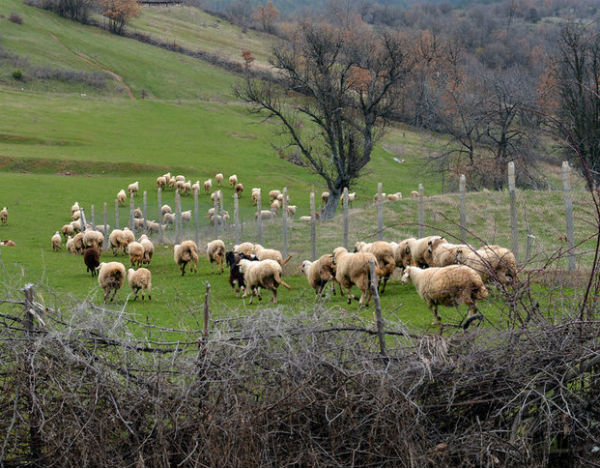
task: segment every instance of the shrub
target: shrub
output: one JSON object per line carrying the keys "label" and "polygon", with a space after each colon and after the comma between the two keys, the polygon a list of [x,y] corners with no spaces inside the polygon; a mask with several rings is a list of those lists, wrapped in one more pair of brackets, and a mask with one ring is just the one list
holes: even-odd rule
{"label": "shrub", "polygon": [[15,70],[12,74],[13,78],[16,80],[21,80],[23,75],[22,74],[21,70]]}
{"label": "shrub", "polygon": [[19,15],[15,13],[11,13],[8,20],[16,24],[23,24],[23,18]]}

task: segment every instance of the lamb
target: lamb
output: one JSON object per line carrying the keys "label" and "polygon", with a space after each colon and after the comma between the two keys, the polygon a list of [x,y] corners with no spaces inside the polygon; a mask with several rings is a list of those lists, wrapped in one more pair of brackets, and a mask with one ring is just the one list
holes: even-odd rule
{"label": "lamb", "polygon": [[190,240],[186,240],[181,243],[174,246],[174,260],[178,265],[181,270],[183,277],[185,273],[185,268],[188,262],[191,262],[190,268],[190,272],[194,272],[197,271],[198,257],[198,251],[197,246],[194,241]]}
{"label": "lamb", "polygon": [[129,255],[130,259],[131,266],[135,266],[140,267],[143,262],[144,258],[144,248],[142,244],[138,242],[134,241],[127,244],[127,251]]}
{"label": "lamb", "polygon": [[333,250],[334,259],[337,266],[336,271],[336,281],[348,290],[348,304],[350,304],[353,297],[351,290],[352,285],[356,285],[361,290],[362,294],[359,301],[359,308],[363,306],[364,301],[367,296],[366,307],[369,303],[371,298],[371,292],[369,287],[371,280],[370,275],[369,260],[373,259],[376,267],[376,273],[379,277],[382,274],[378,267],[376,258],[373,254],[364,252],[354,253],[349,253],[344,247],[339,247]]}
{"label": "lamb", "polygon": [[212,179],[207,179],[209,180],[205,180],[203,184],[204,190],[207,194],[208,193],[211,191],[212,187]]}
{"label": "lamb", "polygon": [[90,272],[92,277],[96,276],[97,268],[100,264],[100,251],[94,247],[90,247],[85,249],[83,256],[86,267],[86,272]]}
{"label": "lamb", "polygon": [[167,184],[167,180],[165,176],[158,176],[156,180],[156,184],[157,188],[161,188],[162,189],[166,188]]}
{"label": "lamb", "polygon": [[137,181],[128,185],[128,190],[129,194],[135,193],[139,191],[139,182]]}
{"label": "lamb", "polygon": [[146,290],[148,294],[148,300],[151,300],[151,288],[152,290],[151,272],[147,269],[142,267],[135,270],[132,268],[128,269],[127,274],[128,284],[131,289],[135,294],[133,300],[137,299],[140,288],[142,291],[142,301],[144,301],[144,297]]}
{"label": "lamb", "polygon": [[425,270],[415,266],[407,266],[402,279],[403,283],[411,282],[415,287],[419,295],[428,305],[434,316],[434,324],[439,324],[441,320],[438,314],[438,306],[455,306],[462,304],[467,304],[470,317],[477,312],[476,301],[487,298],[488,292],[478,273],[469,267],[460,265],[453,265],[444,267],[432,267]]}
{"label": "lamb", "polygon": [[53,251],[57,251],[61,249],[62,237],[61,239],[60,232],[56,231],[54,235],[51,238],[51,242]]}
{"label": "lamb", "polygon": [[[260,214],[261,220],[265,220],[272,219],[274,218],[274,214],[272,211],[268,210],[261,210]],[[255,219],[257,219],[259,215],[258,213],[256,214],[255,215]]]}
{"label": "lamb", "polygon": [[163,215],[166,213],[172,213],[172,209],[171,208],[168,204],[165,204],[161,206],[161,215]]}
{"label": "lamb", "polygon": [[98,282],[100,286],[104,291],[104,302],[106,302],[111,291],[113,291],[110,301],[113,301],[117,292],[123,285],[126,275],[125,266],[119,262],[110,262],[106,263],[102,262],[98,267]]}
{"label": "lamb", "polygon": [[377,260],[381,275],[380,280],[383,281],[380,293],[383,294],[388,280],[393,273],[396,267],[394,248],[390,243],[383,241],[377,241],[373,243],[356,242],[355,247],[355,252],[368,252],[374,254]]}
{"label": "lamb", "polygon": [[224,177],[222,173],[218,173],[215,175],[215,179],[219,187],[222,183]]}
{"label": "lamb", "polygon": [[232,188],[233,187],[238,183],[238,180],[237,175],[234,174],[229,177],[229,184]]}
{"label": "lamb", "polygon": [[[335,266],[333,255],[329,254],[325,254],[316,261],[312,262],[308,260],[303,261],[300,267],[301,271],[305,274],[310,285],[315,291],[319,299],[328,281],[332,281],[332,292],[335,296],[336,292],[335,284],[337,283],[335,276],[336,274],[336,264]],[[340,284],[340,295],[344,295],[343,294]]]}
{"label": "lamb", "polygon": [[285,266],[292,256],[288,256],[288,257],[284,262],[281,252],[277,250],[273,249],[265,249],[261,244],[254,244],[254,253],[257,257],[259,261],[265,260],[267,259],[274,260],[279,263],[282,267]]}
{"label": "lamb", "polygon": [[247,259],[241,259],[238,264],[241,272],[244,276],[245,290],[243,298],[247,297],[249,292],[252,291],[252,296],[249,303],[252,304],[254,296],[258,296],[260,302],[261,298],[259,287],[271,290],[273,293],[272,303],[277,304],[277,289],[280,284],[291,290],[291,287],[281,279],[282,271],[281,265],[277,262],[269,259],[260,261],[251,261]]}
{"label": "lamb", "polygon": [[242,252],[227,251],[225,255],[226,262],[230,269],[229,283],[236,293],[245,288],[244,278],[242,273],[240,271],[238,263],[239,264],[240,259],[257,260],[256,256],[254,254],[246,255]]}
{"label": "lamb", "polygon": [[83,238],[83,243],[85,247],[93,247],[97,249],[101,252],[104,242],[104,236],[101,232],[94,230],[85,230]]}
{"label": "lamb", "polygon": [[143,234],[137,241],[142,245],[143,249],[143,259],[142,263],[149,265],[151,262],[154,252],[154,245],[150,240],[147,235]]}
{"label": "lamb", "polygon": [[125,191],[122,189],[117,193],[117,197],[116,197],[119,204],[120,205],[125,205],[127,198]]}
{"label": "lamb", "polygon": [[277,190],[271,190],[269,193],[270,201],[272,202],[276,199],[281,195],[281,191]]}
{"label": "lamb", "polygon": [[505,288],[517,280],[517,265],[515,257],[511,250],[495,245],[488,245],[476,250],[460,248],[456,251],[456,262],[460,264],[468,266],[475,270],[481,277],[483,282],[486,283],[494,278]]}
{"label": "lamb", "polygon": [[235,186],[235,192],[238,196],[238,198],[241,197],[242,192],[244,191],[244,187],[243,184],[239,183],[238,182]]}
{"label": "lamb", "polygon": [[242,243],[234,246],[233,252],[236,253],[241,253],[248,257],[252,255],[254,255],[254,244],[250,242],[244,242]]}
{"label": "lamb", "polygon": [[217,239],[210,242],[207,245],[206,253],[210,263],[216,262],[219,274],[222,274],[224,269],[225,255],[225,243],[221,240]]}

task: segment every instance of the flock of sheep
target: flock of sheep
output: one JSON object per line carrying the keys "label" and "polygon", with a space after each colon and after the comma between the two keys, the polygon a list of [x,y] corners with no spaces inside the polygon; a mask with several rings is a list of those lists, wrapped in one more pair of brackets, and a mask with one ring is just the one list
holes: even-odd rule
{"label": "flock of sheep", "polygon": [[[495,281],[506,289],[517,281],[517,264],[512,251],[499,246],[487,245],[477,250],[468,245],[450,243],[441,236],[429,236],[421,239],[409,238],[397,243],[381,241],[371,243],[357,242],[352,253],[341,246],[313,261],[305,260],[299,267],[306,277],[309,284],[320,299],[327,283],[331,282],[333,295],[338,285],[341,296],[346,289],[349,305],[355,297],[352,292],[353,285],[360,290],[359,307],[369,304],[371,297],[371,275],[369,261],[373,261],[380,286],[380,293],[384,294],[387,282],[397,268],[402,270],[402,283],[412,283],[433,314],[435,323],[439,323],[438,306],[468,305],[469,317],[477,312],[477,301],[487,298],[486,282]],[[61,233],[66,237],[66,249],[73,254],[82,254],[87,271],[98,276],[98,282],[104,293],[104,301],[111,301],[127,279],[135,300],[141,290],[142,302],[146,295],[151,299],[152,277],[149,269],[154,251],[154,245],[147,235],[143,234],[136,240],[133,232],[128,228],[112,230],[108,236],[108,244],[114,255],[128,255],[131,268],[127,270],[122,262],[100,262],[100,256],[110,227],[102,225],[82,225],[80,205],[76,201],[71,208],[72,221],[51,237],[53,250],[60,250],[62,242]],[[277,303],[278,286],[290,287],[283,279],[283,268],[291,258],[284,259],[280,251],[249,242],[240,243],[227,253],[224,241],[217,239],[207,243],[206,256],[210,263],[215,263],[219,274],[223,273],[226,262],[230,270],[229,283],[236,292],[243,290],[243,299],[251,295],[250,304],[256,295],[261,300],[261,289],[271,290],[273,303]],[[183,276],[188,265],[190,272],[198,272],[199,248],[193,240],[186,240],[174,246],[174,261]],[[199,180],[193,185],[182,176],[172,178],[169,173],[157,178],[157,186],[177,188],[183,193],[199,189]],[[278,189],[269,192],[272,206],[269,214],[276,215],[284,195]],[[233,174],[229,179],[230,185],[239,196],[244,190]],[[136,209],[134,215],[136,229],[142,227],[142,210]],[[172,211],[166,205],[160,208],[168,223]],[[139,191],[139,183],[135,182],[127,187],[130,194]],[[212,178],[203,183],[204,191],[208,193],[212,190]],[[252,200],[256,204],[260,189],[252,188]],[[389,200],[401,200],[401,193],[384,196]],[[215,178],[219,186],[223,180],[223,174],[217,174]],[[322,193],[322,203],[326,204],[329,193]],[[4,222],[6,218],[6,208],[0,214],[0,219]],[[126,201],[125,190],[120,190],[121,200]],[[218,191],[212,193],[211,197],[223,197]],[[211,209],[209,217],[220,216]],[[148,222],[148,233],[154,232]]]}

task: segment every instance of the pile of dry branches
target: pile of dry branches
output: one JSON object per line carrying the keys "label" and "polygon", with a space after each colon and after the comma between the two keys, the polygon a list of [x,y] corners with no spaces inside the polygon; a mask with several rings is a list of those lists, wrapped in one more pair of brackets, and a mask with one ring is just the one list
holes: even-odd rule
{"label": "pile of dry branches", "polygon": [[449,337],[411,334],[400,324],[386,323],[387,356],[382,357],[372,325],[329,311],[313,311],[300,314],[276,309],[212,322],[208,337],[200,331],[166,330],[140,323],[126,313],[73,302],[49,309],[30,288],[23,291],[12,290],[0,304],[0,460],[4,465],[73,466],[484,466],[594,465],[599,463],[600,407],[600,321],[564,320],[555,325],[537,316],[518,328],[498,330],[489,327],[461,331]]}

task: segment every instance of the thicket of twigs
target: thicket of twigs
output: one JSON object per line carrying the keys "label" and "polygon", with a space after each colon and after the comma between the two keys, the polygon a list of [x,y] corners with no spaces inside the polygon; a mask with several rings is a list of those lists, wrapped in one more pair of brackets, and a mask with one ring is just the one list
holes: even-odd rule
{"label": "thicket of twigs", "polygon": [[70,466],[572,466],[600,464],[600,321],[566,317],[552,322],[534,308],[512,327],[475,327],[443,335],[409,333],[401,323],[386,322],[387,354],[382,356],[372,323],[307,305],[305,313],[269,309],[211,322],[209,332],[165,330],[137,322],[124,311],[103,309],[88,303],[61,301],[10,286],[0,307],[0,460],[4,465]]}

